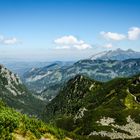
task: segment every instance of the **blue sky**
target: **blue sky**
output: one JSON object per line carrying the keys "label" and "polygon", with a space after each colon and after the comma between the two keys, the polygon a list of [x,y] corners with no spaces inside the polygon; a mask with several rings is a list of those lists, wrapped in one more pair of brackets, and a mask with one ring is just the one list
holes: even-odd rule
{"label": "blue sky", "polygon": [[32,60],[73,60],[86,58],[93,54],[104,50],[120,48],[122,49],[126,49],[130,48],[140,52],[140,15],[139,17],[140,9],[140,0],[0,0],[0,57],[7,58],[14,58]]}

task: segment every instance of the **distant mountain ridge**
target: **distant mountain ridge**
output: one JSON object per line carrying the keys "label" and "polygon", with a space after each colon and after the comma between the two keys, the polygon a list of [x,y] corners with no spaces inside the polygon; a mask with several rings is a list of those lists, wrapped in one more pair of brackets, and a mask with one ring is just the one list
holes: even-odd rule
{"label": "distant mountain ridge", "polygon": [[123,50],[119,48],[115,50],[106,51],[95,54],[89,58],[92,60],[98,59],[105,60],[120,60],[133,59],[140,58],[140,52],[137,52],[131,49],[125,50]]}
{"label": "distant mountain ridge", "polygon": [[31,69],[36,68],[34,69],[44,67],[52,64],[55,63],[59,64],[60,66],[69,65],[75,63],[72,61],[64,61],[66,62],[60,61],[51,61],[53,62],[45,61],[32,61],[16,60],[9,59],[7,60],[6,58],[4,59],[5,58],[1,59],[0,57],[0,63],[2,64],[14,73],[18,74],[21,78],[26,71],[30,71]]}
{"label": "distant mountain ridge", "polygon": [[33,69],[30,71],[24,74],[24,77],[23,75],[25,85],[31,90],[32,90],[39,93],[37,94],[42,96],[41,97],[47,100],[50,100],[55,97],[60,89],[64,83],[78,74],[81,74],[96,80],[99,81],[108,81],[116,77],[126,77],[134,75],[139,73],[140,71],[140,59],[130,59],[121,61],[119,60],[99,60],[101,59],[94,60],[88,59],[86,60],[81,60],[68,67],[59,67],[56,65],[54,65],[58,67],[51,66],[53,67],[52,69],[49,65],[49,68],[45,67],[46,68]]}

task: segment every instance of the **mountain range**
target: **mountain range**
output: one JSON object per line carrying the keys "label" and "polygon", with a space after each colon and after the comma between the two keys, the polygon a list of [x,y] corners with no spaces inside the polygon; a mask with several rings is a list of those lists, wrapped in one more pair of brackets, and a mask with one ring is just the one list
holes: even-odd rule
{"label": "mountain range", "polygon": [[[24,83],[30,90],[35,92],[44,99],[48,101],[54,98],[58,93],[58,92],[63,85],[64,84],[70,79],[79,74],[89,77],[98,81],[105,82],[117,77],[126,77],[131,76],[140,72],[140,58],[133,58],[135,54],[140,54],[137,52],[133,52],[135,51],[129,50],[125,51],[120,49],[118,49],[114,51],[110,51],[106,54],[110,54],[110,59],[93,59],[93,57],[90,59],[86,59],[78,61],[71,65],[68,65],[62,66],[58,63],[53,63],[50,65],[43,67],[35,69],[31,69],[31,70],[26,72],[23,76],[23,81]],[[120,60],[113,60],[112,57],[114,58],[117,53],[121,57],[124,53],[127,54],[131,55],[132,59]]]}

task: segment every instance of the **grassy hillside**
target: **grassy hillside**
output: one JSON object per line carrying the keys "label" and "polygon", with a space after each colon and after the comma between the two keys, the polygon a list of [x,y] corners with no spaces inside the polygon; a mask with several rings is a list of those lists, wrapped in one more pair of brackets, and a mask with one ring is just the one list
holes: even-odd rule
{"label": "grassy hillside", "polygon": [[[0,140],[92,140],[92,138],[89,138],[84,136],[76,135],[75,133],[62,130],[54,126],[47,124],[46,124],[42,121],[36,118],[30,118],[26,115],[20,114],[22,113],[17,112],[13,109],[8,107],[4,102],[0,100]],[[96,136],[97,140],[99,139],[98,135],[97,138]]]}
{"label": "grassy hillside", "polygon": [[37,140],[43,138],[45,139],[43,140],[60,140],[64,139],[66,140],[68,138],[65,138],[64,132],[59,129],[56,128],[51,126],[47,125],[41,121],[35,118],[30,118],[27,116],[17,112],[14,110],[8,107],[1,101],[0,102],[0,139],[3,140]]}

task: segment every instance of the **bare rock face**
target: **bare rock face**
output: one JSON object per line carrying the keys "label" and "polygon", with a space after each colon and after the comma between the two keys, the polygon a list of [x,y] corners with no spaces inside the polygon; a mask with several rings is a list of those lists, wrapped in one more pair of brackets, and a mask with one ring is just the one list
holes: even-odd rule
{"label": "bare rock face", "polygon": [[[127,124],[123,125],[122,126],[118,125],[115,124],[115,120],[112,118],[108,118],[110,117],[106,118],[104,117],[97,122],[100,126],[111,126],[112,128],[112,130],[110,132],[106,131],[102,131],[98,132],[94,131],[89,134],[89,136],[94,135],[99,135],[103,137],[106,136],[112,139],[132,139],[139,138],[140,136],[140,124],[135,122],[129,115],[126,119],[127,120]],[[117,132],[115,129],[119,130],[121,132]]]}
{"label": "bare rock face", "polygon": [[22,83],[19,77],[17,77],[19,76],[15,74],[10,71],[6,68],[4,66],[0,65],[0,80],[1,80],[0,84],[3,88],[3,91],[6,90],[4,91],[8,90],[9,92],[10,93],[15,96],[24,94],[24,92],[22,88],[20,87],[22,87]]}

